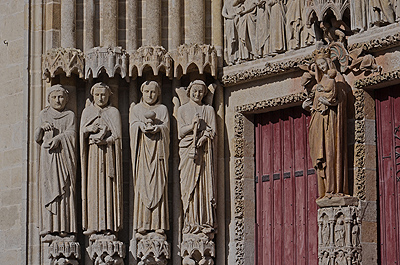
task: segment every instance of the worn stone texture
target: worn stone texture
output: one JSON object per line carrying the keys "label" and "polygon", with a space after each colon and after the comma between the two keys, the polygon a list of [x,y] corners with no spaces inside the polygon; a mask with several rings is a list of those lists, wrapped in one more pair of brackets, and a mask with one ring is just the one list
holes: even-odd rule
{"label": "worn stone texture", "polygon": [[24,258],[24,243],[23,239],[25,232],[23,224],[25,207],[23,201],[23,194],[25,193],[23,181],[23,134],[25,126],[23,117],[24,105],[23,97],[24,83],[23,79],[24,71],[24,1],[20,0],[15,1],[11,0],[7,0],[0,3],[0,38],[1,42],[0,47],[0,61],[2,62],[0,66],[0,102],[2,109],[0,116],[1,123],[0,128],[0,216],[0,264],[20,264]]}

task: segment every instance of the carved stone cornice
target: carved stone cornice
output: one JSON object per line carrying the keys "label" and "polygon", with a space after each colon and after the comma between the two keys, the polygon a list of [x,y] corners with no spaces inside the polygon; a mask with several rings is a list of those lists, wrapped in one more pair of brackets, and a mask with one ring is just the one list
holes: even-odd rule
{"label": "carved stone cornice", "polygon": [[390,35],[380,38],[375,38],[371,40],[364,42],[360,42],[349,45],[348,50],[351,51],[362,47],[364,51],[375,51],[387,48],[398,46],[400,46],[400,33],[395,33],[397,34]]}
{"label": "carved stone cornice", "polygon": [[312,17],[310,14],[315,13],[318,19],[318,21],[323,21],[327,10],[331,10],[335,16],[337,20],[342,20],[344,14],[346,10],[350,9],[350,4],[348,0],[339,1],[325,0],[308,0],[305,8],[306,12],[305,16],[307,19],[306,23],[311,24],[310,18]]}
{"label": "carved stone cornice", "polygon": [[201,44],[203,45],[195,44],[183,44],[175,50],[171,52],[171,54],[174,60],[174,77],[179,78],[183,75],[186,75],[190,70],[193,65],[197,67],[199,74],[203,74],[205,71],[209,71],[213,77],[217,76],[217,54],[216,50],[213,45]]}
{"label": "carved stone cornice", "polygon": [[172,68],[172,59],[169,53],[161,46],[144,46],[146,47],[141,47],[136,51],[130,54],[129,61],[129,75],[134,78],[138,76],[142,76],[144,68],[148,66],[152,69],[155,76],[159,75],[159,72],[162,68],[165,72],[166,76],[171,78],[173,69]]}
{"label": "carved stone cornice", "polygon": [[85,64],[85,79],[93,78],[97,78],[103,70],[109,77],[114,77],[118,73],[122,78],[126,78],[128,74],[128,55],[125,50],[120,47],[113,47],[115,48],[107,47],[95,47],[86,53]]}
{"label": "carved stone cornice", "polygon": [[354,88],[361,89],[380,84],[386,82],[393,81],[397,79],[400,79],[400,69],[395,70],[390,72],[387,72],[377,75],[360,79],[355,81],[354,84]]}
{"label": "carved stone cornice", "polygon": [[222,78],[222,83],[225,85],[231,85],[244,82],[250,80],[262,78],[267,76],[285,72],[297,70],[300,66],[310,64],[313,62],[313,59],[311,55],[296,58],[290,60],[286,60],[274,63],[266,63],[264,67],[256,68],[249,69],[236,72],[233,74],[224,75]]}
{"label": "carved stone cornice", "polygon": [[43,79],[47,79],[50,83],[50,79],[63,72],[65,73],[67,77],[70,77],[72,73],[77,74],[80,78],[84,78],[84,56],[83,52],[78,49],[72,48],[56,48],[49,50],[43,55],[42,60],[42,65]]}

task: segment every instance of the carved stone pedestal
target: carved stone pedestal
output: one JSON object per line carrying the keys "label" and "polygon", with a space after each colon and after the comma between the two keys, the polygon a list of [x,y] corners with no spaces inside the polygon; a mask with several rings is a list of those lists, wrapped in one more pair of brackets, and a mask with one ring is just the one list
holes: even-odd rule
{"label": "carved stone pedestal", "polygon": [[144,235],[138,234],[137,239],[137,257],[139,262],[138,265],[166,265],[167,261],[170,257],[170,245],[166,240],[166,236],[155,232]]}
{"label": "carved stone pedestal", "polygon": [[117,240],[116,235],[110,235],[92,234],[89,239],[89,246],[87,247],[87,251],[89,256],[93,261],[95,265],[124,265],[123,259],[125,256],[125,246],[123,242]]}
{"label": "carved stone pedestal", "polygon": [[183,234],[183,240],[181,244],[181,254],[183,258],[182,265],[214,265],[215,249],[215,243],[212,241],[213,235],[197,234]]}
{"label": "carved stone pedestal", "polygon": [[50,262],[51,265],[77,265],[79,264],[78,260],[80,259],[80,244],[76,241],[76,237],[74,236],[63,237],[50,235],[46,235],[42,241],[48,243],[49,243],[48,250],[48,257],[51,261]]}
{"label": "carved stone pedestal", "polygon": [[318,210],[318,223],[319,227],[318,238],[318,250],[319,264],[322,265],[335,264],[340,265],[357,264],[361,264],[361,252],[360,235],[361,221],[359,215],[359,209],[357,206],[348,205],[344,206],[335,206],[322,208]]}

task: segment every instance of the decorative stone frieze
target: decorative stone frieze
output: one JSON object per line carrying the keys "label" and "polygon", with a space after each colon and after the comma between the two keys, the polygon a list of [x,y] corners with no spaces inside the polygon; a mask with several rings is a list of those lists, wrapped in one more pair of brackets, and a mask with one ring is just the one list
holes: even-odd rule
{"label": "decorative stone frieze", "polygon": [[361,264],[361,246],[360,233],[361,223],[358,206],[346,206],[344,207],[333,207],[323,208],[318,210],[318,225],[319,229],[318,234],[318,253],[319,263],[324,265],[331,264],[345,265],[350,264]]}
{"label": "decorative stone frieze", "polygon": [[84,56],[83,52],[78,49],[70,48],[56,48],[48,51],[43,56],[42,61],[42,65],[43,79],[47,79],[50,83],[50,79],[63,72],[69,77],[73,74],[77,74],[80,78],[84,78]]}
{"label": "decorative stone frieze", "polygon": [[167,261],[170,257],[170,244],[165,240],[167,240],[166,236],[158,233],[150,233],[143,236],[137,237],[137,256],[140,260],[139,265],[166,265]]}
{"label": "decorative stone frieze", "polygon": [[107,47],[95,47],[86,53],[85,62],[85,79],[94,78],[98,78],[101,72],[103,71],[110,77],[114,77],[118,73],[122,78],[126,78],[128,75],[128,55],[125,50],[120,47],[113,47],[115,48]]}
{"label": "decorative stone frieze", "polygon": [[94,264],[99,265],[113,264],[114,265],[124,265],[123,259],[125,256],[125,246],[123,242],[117,240],[116,236],[114,235],[92,234],[89,239],[89,245],[87,248],[87,252],[90,258],[93,260]]}
{"label": "decorative stone frieze", "polygon": [[400,45],[400,33],[396,33],[396,34],[385,36],[387,37],[379,38],[375,38],[366,42],[356,43],[353,44],[348,47],[348,50],[351,51],[355,49],[361,48],[365,51],[375,51],[380,50],[386,48],[395,47]]}
{"label": "decorative stone frieze", "polygon": [[213,257],[215,257],[215,243],[207,236],[203,234],[183,234],[183,240],[181,244],[181,254],[183,258],[182,265],[192,265],[196,264],[201,265],[214,265]]}
{"label": "decorative stone frieze", "polygon": [[377,75],[372,76],[357,80],[354,83],[354,88],[361,89],[376,85],[387,82],[397,80],[395,79],[400,79],[400,69],[384,73]]}
{"label": "decorative stone frieze", "polygon": [[80,244],[76,240],[75,236],[64,237],[56,236],[52,236],[48,235],[47,240],[51,237],[48,248],[48,256],[51,265],[77,265],[79,264],[78,260],[81,258],[80,253]]}
{"label": "decorative stone frieze", "polygon": [[143,73],[144,67],[148,66],[152,69],[155,76],[159,75],[159,71],[163,69],[166,75],[171,78],[173,70],[172,65],[173,64],[172,59],[170,55],[163,47],[159,46],[147,46],[143,47],[140,47],[137,51],[130,54],[129,59],[129,75],[134,78],[138,76],[141,77]]}
{"label": "decorative stone frieze", "polygon": [[196,66],[198,70],[199,74],[203,74],[208,69],[213,77],[217,76],[217,54],[216,50],[213,45],[201,44],[183,44],[175,50],[171,52],[171,54],[174,60],[174,77],[179,78],[183,75],[185,75],[190,71],[192,66]]}

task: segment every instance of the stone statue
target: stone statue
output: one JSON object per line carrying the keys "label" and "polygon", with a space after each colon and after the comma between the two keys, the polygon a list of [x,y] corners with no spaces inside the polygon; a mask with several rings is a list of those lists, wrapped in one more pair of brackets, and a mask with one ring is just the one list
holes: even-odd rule
{"label": "stone statue", "polygon": [[304,27],[304,23],[302,15],[302,12],[304,8],[304,0],[289,0],[287,4],[286,21],[286,27],[287,41],[288,49],[299,49],[301,45],[301,33]]}
{"label": "stone statue", "polygon": [[337,71],[330,57],[330,48],[323,48],[314,52],[315,60],[315,64],[310,67],[310,77],[314,76],[317,83],[309,93],[309,98],[303,104],[303,108],[311,111],[311,119],[309,129],[310,156],[318,177],[318,187],[320,199],[325,197],[330,199],[332,196],[339,197],[348,194],[347,144],[346,137],[347,130],[346,129],[347,119],[346,110],[348,87],[342,75]]}
{"label": "stone statue", "polygon": [[335,246],[338,247],[344,247],[345,243],[345,232],[344,221],[341,219],[343,218],[338,218],[337,222],[336,223],[334,232],[335,234]]}
{"label": "stone statue", "polygon": [[329,254],[328,252],[324,252],[319,264],[322,265],[330,265],[330,259]]}
{"label": "stone statue", "polygon": [[238,29],[239,45],[238,49],[239,55],[239,59],[244,60],[250,60],[258,57],[258,51],[256,31],[257,9],[257,0],[236,0],[233,5],[238,7],[239,18],[238,21]]}
{"label": "stone statue", "polygon": [[359,227],[357,223],[355,221],[355,223],[352,228],[351,231],[351,236],[352,246],[354,247],[359,246],[360,242],[359,237]]}
{"label": "stone statue", "polygon": [[286,51],[285,23],[285,19],[286,15],[285,9],[284,0],[267,0],[267,3],[270,7],[270,22],[271,20],[270,27],[270,53],[273,54],[281,53]]}
{"label": "stone statue", "polygon": [[225,40],[225,45],[226,51],[225,58],[227,62],[231,65],[237,60],[238,40],[238,12],[237,7],[233,5],[235,0],[228,0],[224,2],[222,11],[222,15],[225,20],[224,29],[226,37]]}
{"label": "stone statue", "polygon": [[121,118],[119,110],[109,104],[109,99],[112,93],[109,87],[103,83],[97,83],[92,87],[90,92],[93,97],[93,101],[83,110],[80,127],[80,141],[81,155],[82,177],[82,208],[83,226],[84,234],[89,235],[99,232],[104,233],[111,233],[118,232],[122,226],[122,148],[121,143],[122,135]]}
{"label": "stone statue", "polygon": [[39,115],[40,125],[35,131],[35,140],[40,146],[40,160],[39,173],[41,209],[41,220],[40,235],[44,237],[50,234],[63,237],[77,232],[76,217],[76,192],[75,188],[76,178],[76,135],[75,114],[70,110],[65,109],[68,99],[68,92],[62,85],[54,85],[48,89],[48,101],[49,105],[41,111]]}
{"label": "stone statue", "polygon": [[370,0],[370,25],[374,25],[379,26],[395,22],[395,16],[394,9],[390,0]]}
{"label": "stone statue", "polygon": [[367,29],[368,27],[368,22],[369,4],[369,0],[351,0],[350,3],[351,17],[350,15],[351,21],[351,30],[354,32],[361,32]]}
{"label": "stone statue", "polygon": [[258,3],[257,8],[256,33],[257,37],[258,47],[258,53],[259,55],[264,57],[268,55],[269,54],[270,46],[270,34],[269,30],[270,26],[270,7],[267,5],[265,0],[262,0]]}
{"label": "stone statue", "polygon": [[165,230],[169,230],[168,203],[167,186],[168,188],[168,169],[169,147],[170,138],[169,115],[166,106],[160,103],[161,89],[157,82],[153,81],[147,81],[141,85],[141,91],[143,95],[141,102],[136,105],[131,106],[130,114],[129,118],[130,122],[130,138],[131,146],[132,168],[134,184],[134,201],[133,224],[134,230],[143,234],[149,231],[155,231],[163,235]]}
{"label": "stone statue", "polygon": [[347,261],[345,255],[343,251],[339,251],[336,257],[335,261],[335,265],[347,265]]}
{"label": "stone statue", "polygon": [[179,107],[177,112],[179,147],[180,163],[179,167],[180,173],[181,195],[183,205],[184,223],[183,233],[197,234],[200,233],[206,234],[213,233],[216,223],[215,214],[214,160],[216,129],[216,121],[215,112],[212,106],[203,104],[202,101],[207,92],[207,87],[203,81],[197,80],[190,83],[187,89],[187,94],[190,98],[189,102]]}

